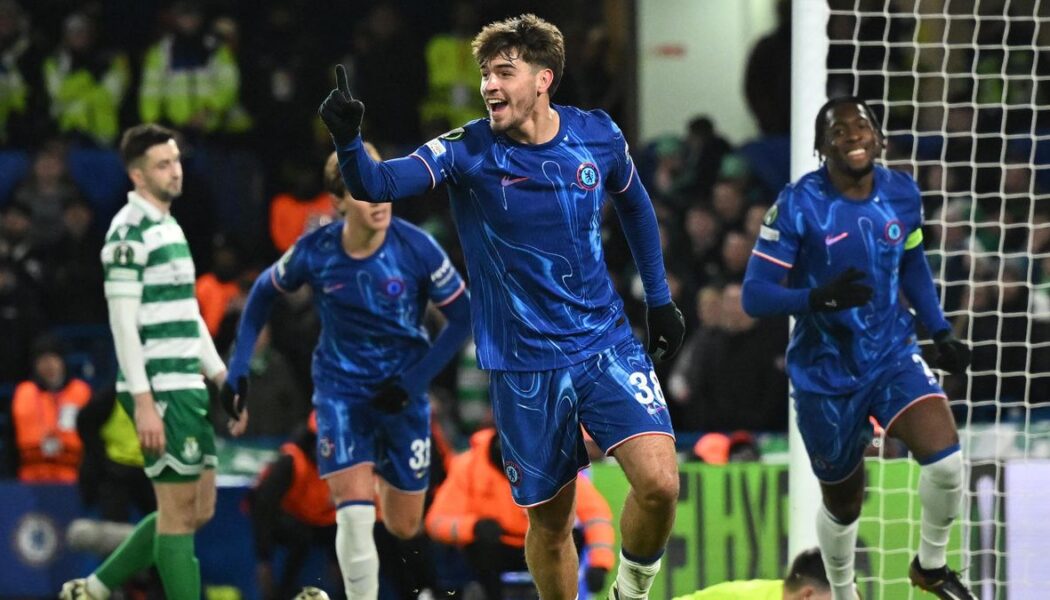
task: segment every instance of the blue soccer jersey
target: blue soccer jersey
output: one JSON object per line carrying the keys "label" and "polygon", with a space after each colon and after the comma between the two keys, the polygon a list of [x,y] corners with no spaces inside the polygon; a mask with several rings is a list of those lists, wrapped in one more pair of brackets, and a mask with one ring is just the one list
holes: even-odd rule
{"label": "blue soccer jersey", "polygon": [[[606,113],[554,105],[561,119],[557,136],[544,144],[526,145],[493,133],[487,119],[475,121],[422,145],[412,156],[426,164],[433,187],[445,181],[465,255],[472,289],[472,314],[479,364],[484,369],[523,371],[546,370],[574,364],[632,335],[623,313],[623,304],[608,275],[601,242],[601,216],[607,192],[617,194],[638,185],[624,136]],[[649,304],[670,302],[656,243],[654,268],[643,269]]]}
{"label": "blue soccer jersey", "polygon": [[921,245],[922,210],[919,190],[914,180],[906,174],[875,165],[873,193],[864,200],[844,199],[831,183],[825,167],[804,176],[797,183],[787,186],[767,214],[753,252],[758,257],[789,269],[787,284],[788,288],[813,288],[827,283],[851,266],[868,274],[863,283],[875,290],[872,300],[863,306],[835,312],[808,312],[799,314],[788,350],[788,372],[794,386],[800,391],[829,395],[846,395],[877,379],[885,365],[894,363],[900,355],[917,352],[914,317],[900,302],[900,264],[905,251]]}
{"label": "blue soccer jersey", "polygon": [[300,238],[272,268],[273,284],[281,290],[290,291],[309,283],[314,291],[314,303],[322,323],[321,336],[314,354],[312,369],[315,387],[325,394],[353,398],[370,397],[376,383],[417,363],[431,345],[422,322],[428,299],[440,307],[449,303],[465,291],[464,282],[442,249],[430,235],[401,219],[393,218],[383,244],[370,256],[360,260],[348,256],[341,243],[342,221],[330,224]]}

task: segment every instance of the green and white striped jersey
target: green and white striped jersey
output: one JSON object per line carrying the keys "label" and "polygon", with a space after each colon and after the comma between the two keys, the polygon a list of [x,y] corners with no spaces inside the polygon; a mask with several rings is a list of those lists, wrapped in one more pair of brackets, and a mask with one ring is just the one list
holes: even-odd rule
{"label": "green and white striped jersey", "polygon": [[[163,214],[134,191],[128,193],[128,202],[112,220],[101,255],[105,273],[105,298],[129,297],[141,299],[136,321],[143,348],[147,375],[153,392],[205,389],[201,369],[202,337],[199,316],[199,308],[195,295],[195,269],[184,233],[172,216]],[[121,372],[117,382],[117,392],[129,391]]]}

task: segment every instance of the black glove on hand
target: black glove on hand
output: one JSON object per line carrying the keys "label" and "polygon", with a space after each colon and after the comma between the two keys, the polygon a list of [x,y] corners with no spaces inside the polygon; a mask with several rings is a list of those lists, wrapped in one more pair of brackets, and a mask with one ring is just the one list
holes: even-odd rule
{"label": "black glove on hand", "polygon": [[958,340],[949,328],[936,333],[933,337],[938,354],[935,366],[951,374],[964,374],[972,359],[969,345],[962,341]]}
{"label": "black glove on hand", "polygon": [[319,114],[337,144],[343,146],[351,141],[359,135],[365,107],[361,101],[354,99],[350,91],[345,68],[341,64],[336,66],[337,88],[332,90],[319,108]]}
{"label": "black glove on hand", "polygon": [[237,379],[236,386],[231,386],[229,379],[225,381],[219,394],[221,403],[227,414],[234,420],[238,420],[246,407],[248,390],[248,380],[246,376],[242,376]]}
{"label": "black glove on hand", "polygon": [[647,312],[647,351],[655,363],[660,363],[673,357],[681,347],[685,332],[684,316],[672,301],[666,305],[650,308]]}
{"label": "black glove on hand", "polygon": [[809,295],[809,306],[812,311],[831,312],[861,306],[869,302],[873,295],[873,288],[858,282],[868,276],[863,272],[851,266],[825,285],[812,289]]}
{"label": "black glove on hand", "polygon": [[606,568],[589,566],[585,571],[584,577],[587,591],[591,594],[596,594],[603,589],[608,571]]}
{"label": "black glove on hand", "polygon": [[501,525],[495,519],[487,518],[477,520],[474,527],[474,533],[475,543],[490,545],[495,545],[500,543],[500,538],[503,532]]}
{"label": "black glove on hand", "polygon": [[400,384],[398,378],[392,377],[382,383],[372,399],[372,403],[375,408],[387,413],[397,413],[406,407],[409,402],[409,396],[407,392]]}

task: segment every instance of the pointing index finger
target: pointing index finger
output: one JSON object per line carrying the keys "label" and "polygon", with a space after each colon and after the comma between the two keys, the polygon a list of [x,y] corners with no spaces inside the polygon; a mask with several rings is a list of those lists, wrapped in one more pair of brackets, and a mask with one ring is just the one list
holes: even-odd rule
{"label": "pointing index finger", "polygon": [[353,99],[349,86],[348,79],[345,68],[342,64],[338,64],[335,69],[337,84],[337,89],[344,94],[347,100]]}

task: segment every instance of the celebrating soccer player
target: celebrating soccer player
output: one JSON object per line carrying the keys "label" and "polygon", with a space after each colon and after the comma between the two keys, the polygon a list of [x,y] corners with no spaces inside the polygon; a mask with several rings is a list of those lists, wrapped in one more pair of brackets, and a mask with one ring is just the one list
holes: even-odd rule
{"label": "celebrating soccer player", "polygon": [[963,466],[957,430],[944,393],[918,350],[914,317],[899,299],[902,292],[937,346],[936,366],[951,373],[963,373],[969,364],[969,346],[956,339],[941,309],[923,248],[922,209],[919,189],[912,177],[874,164],[884,142],[876,117],[862,99],[847,97],[829,100],[816,115],[814,147],[824,160],[824,166],[786,187],[767,213],[747,269],[743,300],[746,311],[757,317],[791,313],[798,318],[788,350],[788,372],[793,385],[798,426],[822,489],[823,505],[817,516],[818,539],[835,600],[854,600],[854,552],[864,489],[863,451],[874,435],[868,418],[873,415],[889,434],[903,441],[920,464],[919,495],[922,503],[921,540],[909,573],[912,584],[948,600],[967,600],[974,597],[947,566],[946,548],[952,523],[959,514],[963,485]]}
{"label": "celebrating soccer player", "polygon": [[[250,406],[247,375],[255,342],[276,296],[309,283],[321,322],[321,335],[313,357],[314,405],[317,416],[317,464],[336,505],[336,551],[349,599],[376,599],[378,592],[378,557],[372,531],[376,521],[374,472],[379,474],[379,500],[386,528],[397,537],[409,541],[420,532],[430,464],[430,412],[426,392],[430,381],[460,349],[470,332],[469,301],[464,282],[441,247],[429,234],[398,218],[392,218],[390,204],[358,201],[346,190],[333,152],[324,168],[325,186],[343,218],[300,238],[276,263],[259,275],[252,288],[239,326],[227,384],[221,391],[225,408],[236,420],[230,428],[236,435],[244,431]],[[432,347],[422,323],[428,300],[438,306],[448,320]]]}
{"label": "celebrating soccer player", "polygon": [[552,600],[576,598],[578,561],[571,535],[577,471],[588,464],[581,424],[606,453],[617,457],[632,487],[622,515],[622,555],[611,597],[623,599],[646,598],[674,519],[679,484],[672,427],[651,359],[634,338],[604,263],[600,227],[602,206],[610,193],[644,283],[648,312],[648,350],[656,360],[669,358],[678,350],[685,330],[682,315],[672,302],[665,275],[656,219],[649,196],[638,179],[621,130],[605,113],[551,104],[565,63],[563,35],[554,25],[529,14],[486,25],[473,41],[473,52],[481,71],[481,93],[490,115],[433,139],[407,157],[377,163],[364,151],[360,130],[365,105],[351,95],[342,66],[336,67],[338,85],[319,108],[336,144],[343,177],[355,197],[386,201],[411,196],[446,182],[472,285],[472,315],[479,365],[490,372],[490,395],[503,449],[503,463],[517,503],[528,508],[530,525],[526,541],[526,559],[542,598]]}
{"label": "celebrating soccer player", "polygon": [[59,596],[65,600],[104,599],[135,573],[155,564],[168,599],[195,600],[201,597],[200,568],[194,552],[194,534],[214,513],[216,495],[214,430],[207,418],[209,396],[201,372],[221,386],[227,373],[204,323],[194,293],[195,269],[183,231],[170,214],[171,202],[181,194],[183,180],[180,153],[173,131],[149,123],[126,130],[120,145],[121,155],[134,186],[125,205],[112,220],[101,255],[105,271],[105,293],[120,372],[116,397],[133,419],[145,460],[145,471],[153,483],[158,510],[142,519],[121,546],[88,578],[66,581]]}

